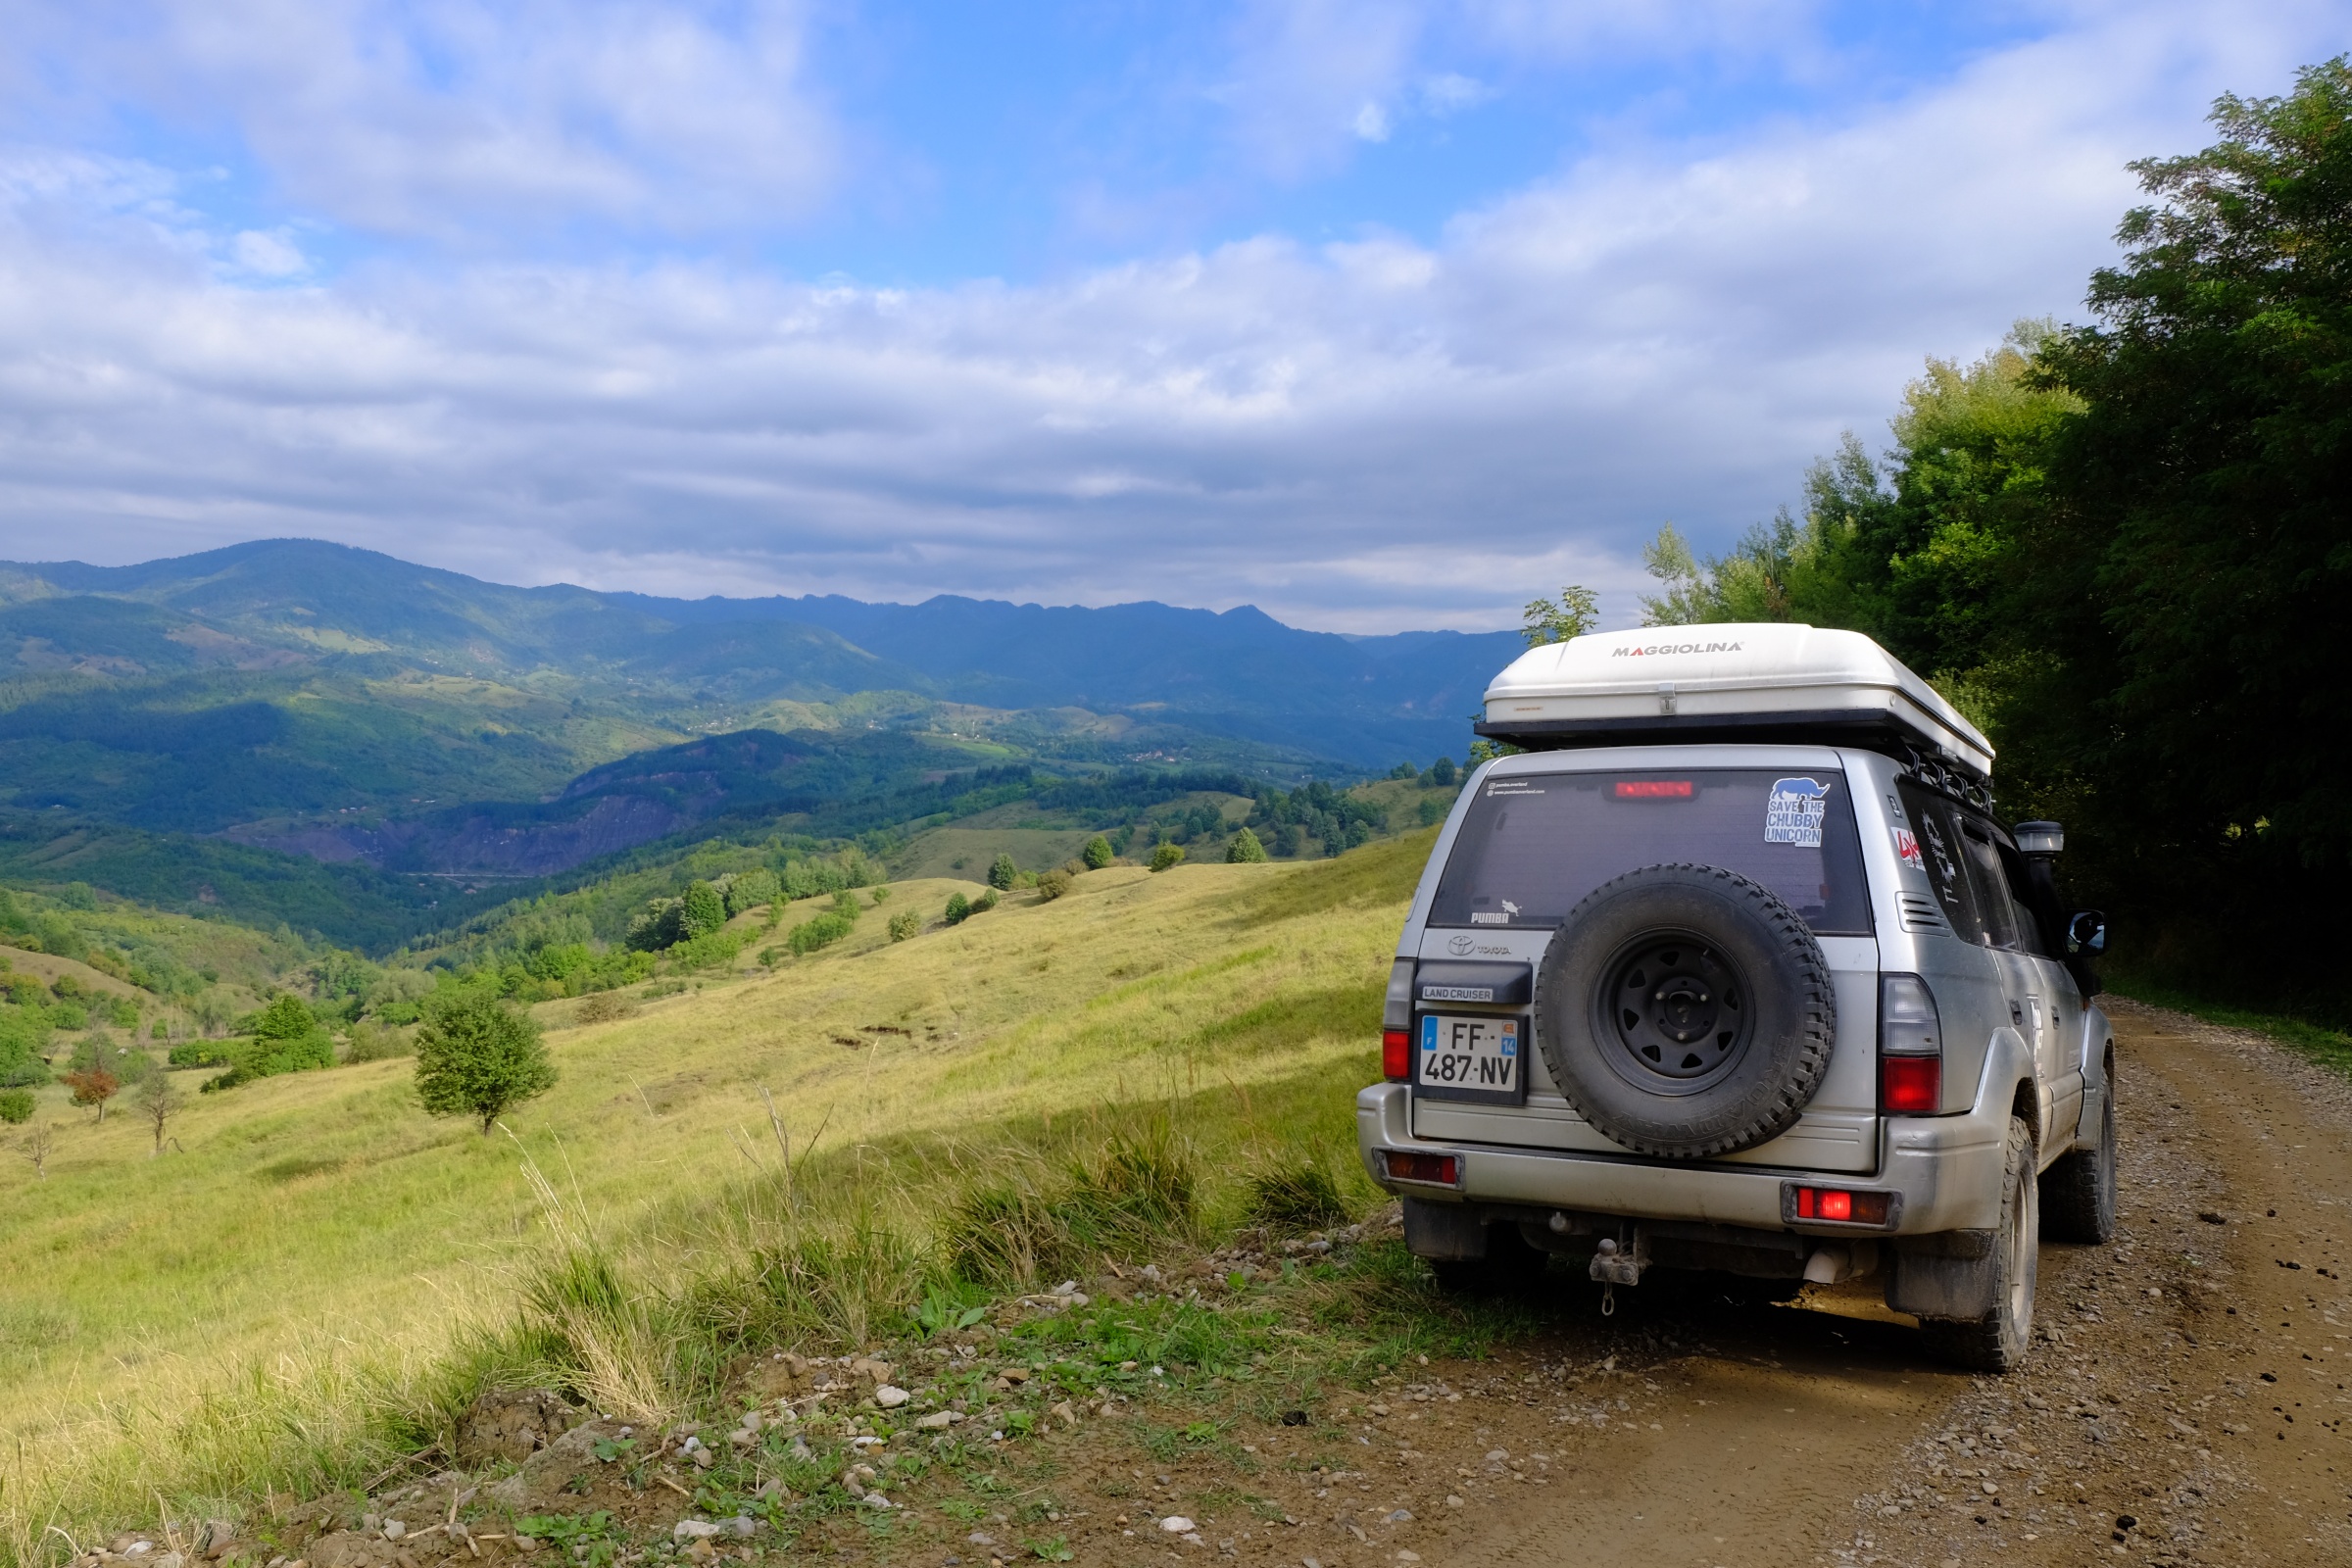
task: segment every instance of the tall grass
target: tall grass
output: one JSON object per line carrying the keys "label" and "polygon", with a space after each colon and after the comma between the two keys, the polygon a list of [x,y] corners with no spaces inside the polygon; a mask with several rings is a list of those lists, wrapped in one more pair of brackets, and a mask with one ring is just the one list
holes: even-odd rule
{"label": "tall grass", "polygon": [[[523,1141],[562,1180],[516,1179],[516,1147],[434,1124],[416,1112],[399,1060],[269,1080],[192,1108],[175,1127],[186,1152],[149,1160],[137,1127],[69,1122],[47,1181],[0,1167],[0,1563],[55,1560],[67,1544],[152,1520],[159,1493],[175,1514],[251,1515],[260,1499],[357,1485],[439,1437],[484,1388],[557,1385],[598,1407],[642,1418],[698,1405],[749,1347],[862,1348],[906,1331],[927,1298],[1024,1288],[1202,1240],[1250,1214],[1244,1173],[1293,1156],[1324,1158],[1350,1203],[1371,1195],[1338,1151],[1348,1142],[1353,1086],[1368,1079],[1387,956],[1419,849],[1376,845],[1324,865],[1098,871],[1068,898],[893,945],[878,924],[774,975],[644,1005],[637,1016],[564,1030],[569,1004],[550,1004],[564,1082],[516,1123]],[[792,1136],[789,1167],[756,1131],[769,1121],[762,1084]],[[1288,900],[1261,896],[1287,880],[1333,883]]]}

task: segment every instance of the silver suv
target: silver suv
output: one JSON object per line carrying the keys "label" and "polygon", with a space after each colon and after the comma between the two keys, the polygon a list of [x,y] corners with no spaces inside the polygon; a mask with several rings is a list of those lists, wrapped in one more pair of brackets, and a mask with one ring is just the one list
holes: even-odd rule
{"label": "silver suv", "polygon": [[1405,923],[1385,1001],[1384,1074],[1356,1102],[1360,1152],[1372,1179],[1402,1198],[1406,1245],[1454,1287],[1491,1288],[1566,1253],[1612,1294],[1654,1268],[1711,1271],[1724,1289],[1767,1300],[1871,1273],[1952,1360],[2006,1371],[2029,1346],[2039,1239],[2105,1243],[2115,1230],[2114,1046],[2086,961],[2106,941],[2097,911],[2062,911],[2051,872],[2063,839],[2056,823],[2000,824],[1991,808],[1988,744],[1919,679],[1857,634],[1734,625],[1681,643],[1652,632],[1600,635],[1531,652],[1491,687],[1482,732],[1532,750],[1491,760],[1473,775],[1443,829]]}

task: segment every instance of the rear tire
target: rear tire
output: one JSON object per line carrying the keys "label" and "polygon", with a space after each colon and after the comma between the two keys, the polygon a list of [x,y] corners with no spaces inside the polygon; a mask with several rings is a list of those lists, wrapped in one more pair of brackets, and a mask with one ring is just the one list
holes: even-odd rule
{"label": "rear tire", "polygon": [[2071,1151],[2040,1177],[2043,1239],[2056,1242],[2103,1246],[2116,1235],[2116,1138],[2111,1079],[2106,1093],[2101,1098],[2099,1142],[2093,1149]]}
{"label": "rear tire", "polygon": [[1921,1333],[1939,1355],[1965,1369],[2004,1374],[2021,1363],[2030,1349],[2038,1256],[2039,1188],[2034,1173],[2034,1145],[2027,1122],[2012,1117],[2007,1138],[2000,1215],[1994,1236],[1994,1305],[1984,1317],[1971,1320],[1925,1319]]}

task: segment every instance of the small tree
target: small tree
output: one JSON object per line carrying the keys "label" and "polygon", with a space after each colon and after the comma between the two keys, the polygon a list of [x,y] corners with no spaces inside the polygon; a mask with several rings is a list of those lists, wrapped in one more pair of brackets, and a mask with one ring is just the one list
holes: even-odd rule
{"label": "small tree", "polygon": [[168,1073],[159,1071],[145,1079],[131,1097],[133,1104],[150,1122],[153,1133],[152,1158],[160,1154],[166,1138],[168,1120],[185,1106],[185,1098],[172,1083]]}
{"label": "small tree", "polygon": [[960,924],[970,913],[970,903],[964,894],[959,891],[951,895],[945,906],[945,919],[950,925]]}
{"label": "small tree", "polygon": [[1227,863],[1250,863],[1266,861],[1268,858],[1262,843],[1249,827],[1245,826],[1237,834],[1229,847],[1226,858]]}
{"label": "small tree", "polygon": [[712,884],[699,879],[690,883],[681,902],[680,923],[685,937],[689,939],[702,936],[717,929],[725,923],[727,917],[724,900]]}
{"label": "small tree", "polygon": [[1057,899],[1067,893],[1074,879],[1067,870],[1057,868],[1041,874],[1037,879],[1036,888],[1040,902],[1048,902]]}
{"label": "small tree", "polygon": [[107,1103],[121,1089],[120,1079],[103,1067],[94,1066],[66,1072],[63,1079],[69,1089],[73,1104],[86,1108],[95,1106],[96,1121],[102,1123]]}
{"label": "small tree", "polygon": [[1008,853],[1000,853],[993,862],[987,877],[989,885],[1001,891],[1011,890],[1020,871]]}
{"label": "small tree", "polygon": [[1577,585],[1563,587],[1557,601],[1540,598],[1527,604],[1523,612],[1523,636],[1531,648],[1567,640],[1591,631],[1598,618],[1595,591]]}
{"label": "small tree", "polygon": [[1097,834],[1088,841],[1081,854],[1087,869],[1100,870],[1110,865],[1114,858],[1114,852],[1107,836]]}
{"label": "small tree", "polygon": [[1165,871],[1182,862],[1187,855],[1183,847],[1172,843],[1161,843],[1154,851],[1150,863],[1150,870],[1153,872]]}
{"label": "small tree", "polygon": [[45,1179],[45,1162],[54,1146],[54,1131],[49,1123],[36,1123],[29,1129],[21,1146],[25,1156],[33,1165],[38,1179]]}
{"label": "small tree", "polygon": [[1449,787],[1455,782],[1457,775],[1456,765],[1449,757],[1442,757],[1434,762],[1423,776],[1423,782],[1432,787]]}
{"label": "small tree", "polygon": [[436,999],[416,1036],[416,1091],[429,1114],[478,1116],[484,1136],[490,1135],[499,1117],[512,1106],[541,1095],[554,1085],[558,1073],[541,1038],[540,1026],[527,1014],[485,991],[466,989]]}
{"label": "small tree", "polygon": [[908,940],[920,934],[921,918],[915,911],[906,910],[892,916],[888,926],[889,937],[894,943]]}
{"label": "small tree", "polygon": [[0,1091],[0,1123],[23,1124],[31,1118],[36,1103],[30,1089],[17,1088]]}

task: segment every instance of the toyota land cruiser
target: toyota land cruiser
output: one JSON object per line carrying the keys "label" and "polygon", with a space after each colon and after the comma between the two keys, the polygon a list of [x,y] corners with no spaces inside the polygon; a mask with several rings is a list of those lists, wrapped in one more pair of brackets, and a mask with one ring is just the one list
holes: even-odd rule
{"label": "toyota land cruiser", "polygon": [[1656,1268],[1709,1271],[1764,1298],[1878,1273],[1889,1307],[1915,1316],[1945,1355],[1972,1368],[2005,1371],[2027,1353],[2040,1239],[2102,1244],[2115,1230],[2114,1050],[2087,961],[2106,942],[2100,914],[2061,910],[2052,872],[2064,839],[2058,824],[1995,818],[1987,740],[1925,682],[1860,634],[1788,625],[1719,625],[1591,635],[1529,651],[1489,687],[1480,733],[1519,749],[1477,769],[1444,826],[1403,928],[1385,1001],[1384,1080],[1357,1097],[1359,1151],[1372,1179],[1402,1198],[1406,1245],[1452,1286],[1491,1286],[1565,1254],[1610,1294]]}

